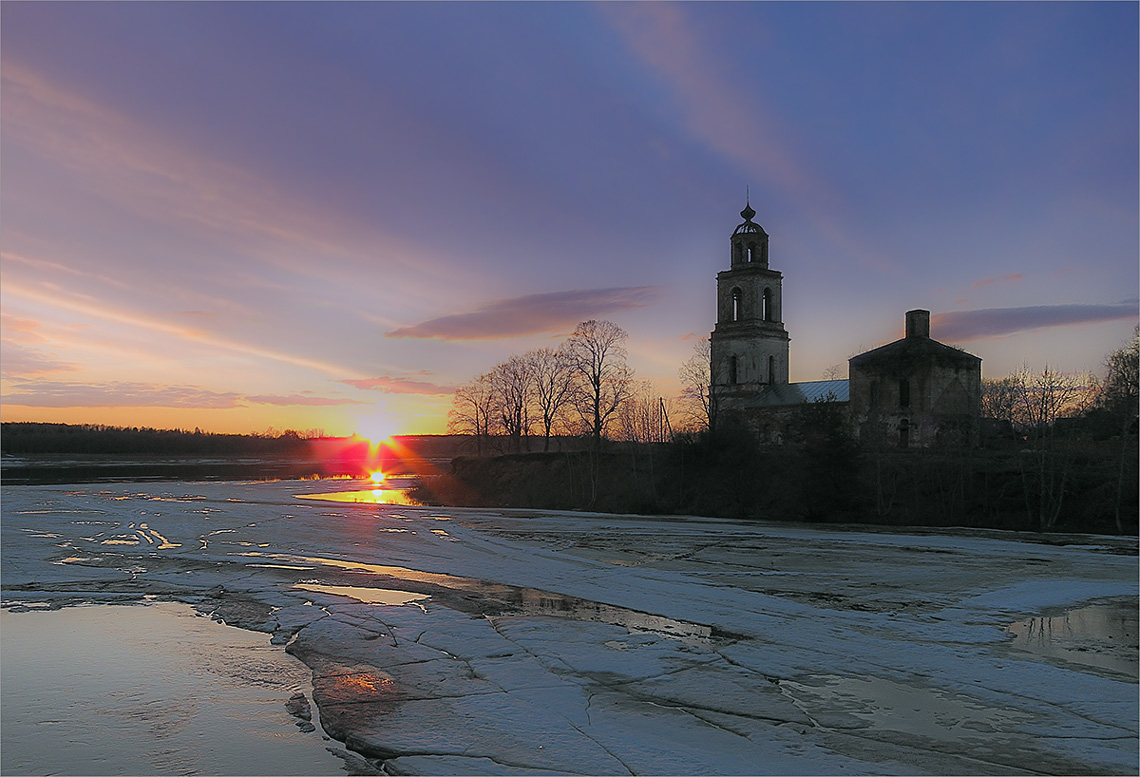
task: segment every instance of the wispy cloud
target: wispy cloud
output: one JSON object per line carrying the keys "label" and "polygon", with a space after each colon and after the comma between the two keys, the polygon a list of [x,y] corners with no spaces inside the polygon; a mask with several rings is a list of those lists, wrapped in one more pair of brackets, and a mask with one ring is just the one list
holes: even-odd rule
{"label": "wispy cloud", "polygon": [[1018,283],[1024,279],[1024,273],[1014,273],[1006,275],[983,278],[971,284],[970,289],[980,289],[996,283]]}
{"label": "wispy cloud", "polygon": [[6,379],[16,379],[41,375],[54,372],[72,372],[78,369],[77,365],[59,360],[53,355],[47,354],[35,349],[24,346],[5,337],[3,348],[3,358],[0,364],[0,375]]}
{"label": "wispy cloud", "polygon": [[292,395],[261,395],[245,397],[250,403],[280,406],[336,406],[370,404],[364,401],[341,398],[322,397],[308,394],[294,394]]}
{"label": "wispy cloud", "polygon": [[341,382],[362,390],[368,390],[394,394],[445,395],[454,393],[455,387],[443,386],[428,382],[388,377],[378,377],[369,379],[357,380],[345,380]]}
{"label": "wispy cloud", "polygon": [[694,25],[685,6],[671,3],[636,3],[632,4],[602,4],[598,7],[603,16],[622,36],[633,53],[661,77],[673,92],[684,122],[690,133],[718,153],[747,168],[750,173],[775,181],[785,189],[809,190],[817,187],[807,172],[795,162],[790,148],[781,141],[780,132],[756,105],[734,90],[734,74],[721,72],[707,48],[707,43],[694,33]]}
{"label": "wispy cloud", "polygon": [[644,307],[656,298],[660,290],[657,286],[636,286],[559,292],[527,295],[490,303],[474,311],[437,318],[387,333],[388,338],[433,338],[447,340],[495,339],[569,330],[582,321],[630,309]]}
{"label": "wispy cloud", "polygon": [[159,407],[217,409],[225,409],[243,406],[240,394],[221,393],[195,386],[166,386],[137,382],[114,382],[90,384],[49,381],[21,381],[15,390],[0,397],[6,405],[61,408],[74,407]]}
{"label": "wispy cloud", "polygon": [[[4,111],[2,119],[6,142],[14,149],[22,147],[60,167],[81,175],[93,191],[132,213],[158,223],[177,223],[237,247],[262,261],[301,274],[326,278],[339,264],[307,261],[314,254],[346,261],[349,266],[366,263],[381,254],[387,264],[406,264],[422,270],[416,247],[365,224],[352,222],[316,198],[286,193],[275,182],[211,157],[209,152],[182,146],[131,117],[84,95],[52,77],[7,57],[3,66]],[[64,272],[83,274],[65,267]]]}
{"label": "wispy cloud", "polygon": [[1137,318],[1140,313],[1140,303],[1136,299],[1119,303],[1104,305],[1054,305],[955,311],[933,315],[931,322],[932,335],[942,341],[965,342],[989,339],[1036,329]]}
{"label": "wispy cloud", "polygon": [[101,303],[76,299],[58,294],[49,294],[27,286],[7,283],[4,288],[5,294],[36,302],[40,304],[135,328],[233,352],[317,371],[333,377],[340,377],[347,374],[352,375],[355,371],[333,364],[277,350],[255,346],[207,333],[152,316],[126,312]]}

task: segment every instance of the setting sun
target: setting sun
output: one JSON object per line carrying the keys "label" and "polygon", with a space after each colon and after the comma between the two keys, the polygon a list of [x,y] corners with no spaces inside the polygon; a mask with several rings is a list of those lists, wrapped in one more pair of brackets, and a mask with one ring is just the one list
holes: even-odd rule
{"label": "setting sun", "polygon": [[385,477],[382,471],[373,471],[370,476],[371,480],[376,483],[381,483],[384,481]]}

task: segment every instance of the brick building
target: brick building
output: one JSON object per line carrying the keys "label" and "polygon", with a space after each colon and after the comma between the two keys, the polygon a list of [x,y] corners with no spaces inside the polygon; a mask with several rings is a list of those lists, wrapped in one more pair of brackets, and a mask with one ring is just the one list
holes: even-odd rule
{"label": "brick building", "polygon": [[980,358],[930,339],[930,312],[917,309],[906,313],[906,337],[849,359],[849,379],[790,383],[790,338],[783,323],[782,274],[769,265],[769,235],[753,219],[756,213],[747,203],[740,223],[730,237],[730,268],[717,274],[717,320],[710,337],[710,395],[718,423],[745,425],[767,442],[785,440],[796,411],[813,402],[826,401],[840,404],[853,432],[862,442],[924,447],[939,444],[973,443],[977,438],[981,391]]}

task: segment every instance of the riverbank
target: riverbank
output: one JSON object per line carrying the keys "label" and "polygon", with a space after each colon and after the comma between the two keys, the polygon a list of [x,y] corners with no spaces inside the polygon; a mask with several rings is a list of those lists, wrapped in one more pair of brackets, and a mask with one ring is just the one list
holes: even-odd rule
{"label": "riverbank", "polygon": [[1056,450],[1038,451],[1011,445],[986,449],[926,450],[863,450],[849,444],[760,447],[741,441],[715,446],[698,442],[651,445],[614,445],[602,450],[456,458],[447,473],[428,480],[412,494],[428,504],[573,510],[650,514],[696,514],[738,519],[827,523],[856,523],[891,526],[956,526],[1010,530],[1137,535],[1139,501],[1136,458],[1121,459],[1120,441],[1070,443]]}

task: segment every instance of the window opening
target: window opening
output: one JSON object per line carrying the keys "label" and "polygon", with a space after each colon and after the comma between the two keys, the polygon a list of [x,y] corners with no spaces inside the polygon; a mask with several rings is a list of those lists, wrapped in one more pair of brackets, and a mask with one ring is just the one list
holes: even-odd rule
{"label": "window opening", "polygon": [[774,313],[772,303],[772,293],[770,288],[766,287],[764,290],[762,298],[763,310],[763,321],[774,321]]}
{"label": "window opening", "polygon": [[775,361],[774,356],[769,355],[768,360],[768,379],[770,384],[775,384]]}
{"label": "window opening", "polygon": [[732,303],[731,320],[735,322],[740,320],[742,313],[742,302],[740,289],[734,288],[732,291]]}
{"label": "window opening", "polygon": [[899,423],[898,431],[899,441],[899,446],[905,448],[909,446],[910,428],[909,423],[907,419],[902,419]]}
{"label": "window opening", "polygon": [[909,381],[905,378],[899,380],[899,408],[910,408],[910,388]]}
{"label": "window opening", "polygon": [[734,355],[730,357],[730,362],[729,366],[730,370],[729,380],[730,384],[736,384],[738,381],[738,363],[737,356]]}

